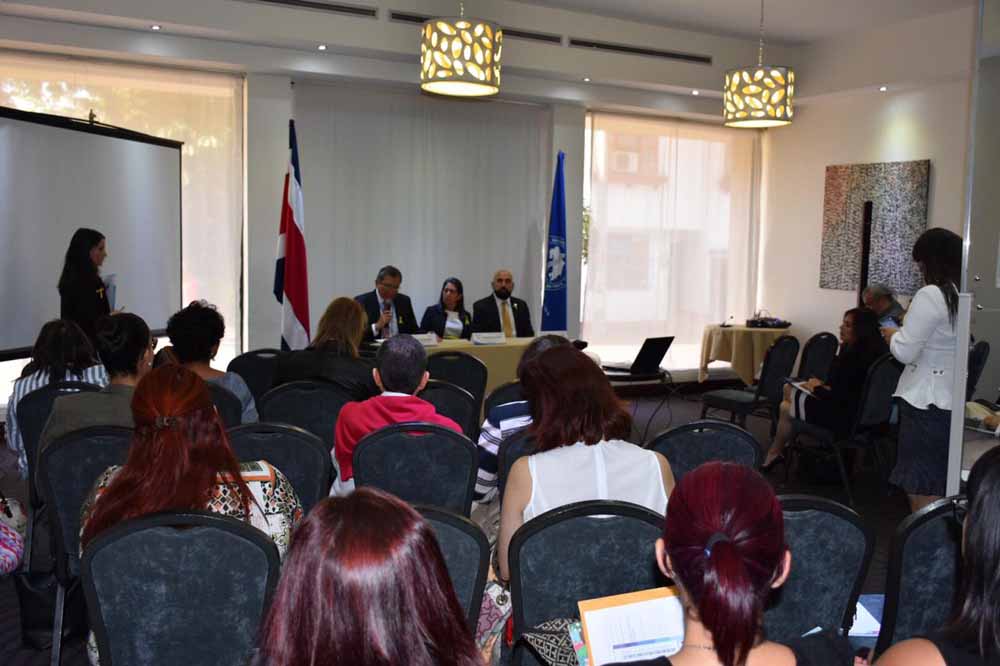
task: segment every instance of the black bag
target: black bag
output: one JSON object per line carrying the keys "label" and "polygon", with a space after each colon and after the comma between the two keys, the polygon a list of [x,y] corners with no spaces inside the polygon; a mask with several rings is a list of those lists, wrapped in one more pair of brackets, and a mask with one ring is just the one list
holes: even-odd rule
{"label": "black bag", "polygon": [[[13,575],[19,601],[23,644],[37,650],[46,650],[52,647],[53,624],[56,602],[57,581],[54,572],[36,572],[26,573],[20,572]],[[87,637],[89,629],[85,600],[80,580],[76,579],[67,590],[65,598],[63,629],[62,633],[64,641]]]}

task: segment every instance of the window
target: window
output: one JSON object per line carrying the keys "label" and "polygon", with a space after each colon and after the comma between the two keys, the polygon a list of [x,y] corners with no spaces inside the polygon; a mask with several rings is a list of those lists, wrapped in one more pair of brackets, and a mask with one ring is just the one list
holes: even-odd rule
{"label": "window", "polygon": [[584,189],[585,205],[590,213],[587,255],[583,273],[583,336],[605,361],[631,361],[645,337],[673,335],[676,339],[663,365],[671,369],[697,368],[704,325],[723,322],[731,316],[740,322],[752,312],[756,281],[757,182],[760,133],[677,121],[597,114],[589,118],[586,165],[590,175]]}

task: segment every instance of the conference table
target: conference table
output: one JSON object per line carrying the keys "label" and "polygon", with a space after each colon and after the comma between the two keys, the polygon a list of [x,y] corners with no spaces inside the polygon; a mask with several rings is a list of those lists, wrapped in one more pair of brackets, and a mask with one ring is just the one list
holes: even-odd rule
{"label": "conference table", "polygon": [[788,329],[766,328],[755,328],[734,325],[730,326],[709,325],[704,329],[701,350],[701,360],[699,370],[699,383],[708,379],[708,364],[712,361],[730,361],[733,370],[747,386],[752,385],[757,371],[761,366],[767,351],[778,338],[788,333]]}
{"label": "conference table", "polygon": [[487,367],[488,373],[486,391],[484,395],[488,396],[494,389],[503,384],[517,379],[516,370],[521,357],[526,347],[535,339],[531,337],[509,338],[502,344],[490,345],[478,345],[464,339],[448,339],[440,340],[439,345],[427,347],[428,356],[439,353],[458,351],[467,353],[481,360]]}

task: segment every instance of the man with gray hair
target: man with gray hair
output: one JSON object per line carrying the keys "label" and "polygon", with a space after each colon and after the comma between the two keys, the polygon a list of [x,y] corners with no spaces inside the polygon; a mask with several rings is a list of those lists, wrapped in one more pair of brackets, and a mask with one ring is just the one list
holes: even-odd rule
{"label": "man with gray hair", "polygon": [[892,290],[889,286],[879,283],[872,283],[865,289],[862,296],[864,305],[875,312],[881,322],[891,319],[896,327],[901,324],[906,311],[895,298]]}

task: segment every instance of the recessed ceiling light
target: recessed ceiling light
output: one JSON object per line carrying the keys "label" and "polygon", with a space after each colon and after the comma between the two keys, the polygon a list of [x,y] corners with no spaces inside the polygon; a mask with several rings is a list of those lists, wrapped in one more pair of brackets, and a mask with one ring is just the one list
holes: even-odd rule
{"label": "recessed ceiling light", "polygon": [[882,92],[886,92],[888,89],[888,87],[884,85],[882,86],[880,86],[879,91]]}
{"label": "recessed ceiling light", "polygon": [[698,90],[692,90],[691,94],[695,96],[696,96],[700,95],[700,91]]}
{"label": "recessed ceiling light", "polygon": [[591,81],[590,77],[584,77],[583,80],[585,82],[589,82]]}
{"label": "recessed ceiling light", "polygon": [[317,47],[319,51],[323,51],[327,50],[327,46],[325,44],[321,44]]}
{"label": "recessed ceiling light", "polygon": [[153,31],[159,31],[161,30],[161,26],[159,24],[155,24],[149,27]]}

